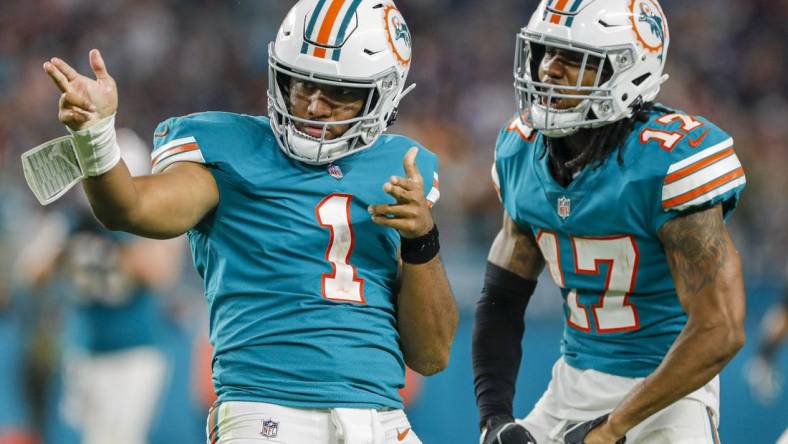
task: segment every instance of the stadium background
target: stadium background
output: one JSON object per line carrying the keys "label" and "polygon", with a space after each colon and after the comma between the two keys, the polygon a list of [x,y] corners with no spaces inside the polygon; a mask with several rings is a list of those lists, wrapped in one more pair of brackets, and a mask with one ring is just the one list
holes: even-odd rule
{"label": "stadium background", "polygon": [[[7,220],[0,231],[0,313],[0,378],[19,378],[0,381],[0,425],[28,422],[51,442],[70,442],[67,432],[47,424],[53,412],[49,395],[58,375],[57,327],[62,306],[57,290],[35,297],[17,282],[14,263],[48,213],[61,211],[67,203],[41,209],[24,186],[18,154],[64,132],[56,117],[58,93],[40,67],[51,56],[63,57],[86,74],[88,49],[100,47],[120,90],[119,126],[131,128],[147,142],[158,120],[207,109],[264,114],[267,71],[266,47],[292,2],[275,0],[9,0],[0,4],[0,207],[6,209]],[[480,289],[486,251],[500,223],[500,209],[488,176],[497,129],[513,114],[511,67],[515,32],[527,22],[536,0],[402,0],[398,1],[414,36],[414,60],[409,79],[419,86],[404,102],[394,131],[412,136],[440,154],[442,199],[434,211],[442,233],[443,255],[461,310],[461,321],[449,369],[414,387],[408,416],[425,443],[475,443],[478,435],[470,365],[470,334],[474,304]],[[788,207],[788,98],[786,35],[788,2],[769,0],[663,0],[671,35],[667,71],[671,76],[659,98],[669,105],[708,117],[732,134],[749,179],[741,205],[729,224],[742,255],[748,292],[747,344],[722,373],[721,439],[728,443],[771,443],[788,425],[788,399],[784,394],[768,406],[760,405],[748,391],[743,375],[745,362],[753,355],[760,335],[757,327],[765,310],[785,292]],[[163,340],[180,386],[172,389],[190,395],[165,399],[159,411],[179,411],[178,421],[164,425],[184,443],[200,442],[204,412],[191,363],[204,334],[205,317],[199,282],[187,259],[178,285],[166,297],[167,312],[171,315]],[[559,346],[561,322],[557,290],[543,277],[528,312],[524,356],[516,401],[516,412],[524,415],[543,390]],[[788,368],[788,354],[783,350],[778,359],[783,376]],[[8,394],[22,384],[16,399]]]}

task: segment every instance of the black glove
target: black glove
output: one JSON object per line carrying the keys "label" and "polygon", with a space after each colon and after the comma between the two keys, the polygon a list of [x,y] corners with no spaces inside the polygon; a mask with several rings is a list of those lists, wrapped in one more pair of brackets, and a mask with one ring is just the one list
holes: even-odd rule
{"label": "black glove", "polygon": [[[595,419],[577,424],[564,434],[564,440],[565,444],[585,444],[585,438],[592,430],[606,421],[609,415],[607,414]],[[624,444],[626,441],[626,437],[623,437],[616,442],[616,444]]]}
{"label": "black glove", "polygon": [[496,415],[487,420],[485,426],[487,430],[483,444],[536,444],[536,441],[527,429],[521,425],[517,424],[511,416],[505,415]]}

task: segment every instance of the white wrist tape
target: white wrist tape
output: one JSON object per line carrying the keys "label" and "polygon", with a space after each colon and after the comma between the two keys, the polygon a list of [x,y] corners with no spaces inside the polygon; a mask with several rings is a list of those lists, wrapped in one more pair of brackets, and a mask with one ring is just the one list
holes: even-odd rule
{"label": "white wrist tape", "polygon": [[67,127],[73,137],[76,153],[87,177],[102,175],[113,168],[121,159],[120,149],[116,139],[115,124],[115,114],[100,120],[86,129],[74,131]]}

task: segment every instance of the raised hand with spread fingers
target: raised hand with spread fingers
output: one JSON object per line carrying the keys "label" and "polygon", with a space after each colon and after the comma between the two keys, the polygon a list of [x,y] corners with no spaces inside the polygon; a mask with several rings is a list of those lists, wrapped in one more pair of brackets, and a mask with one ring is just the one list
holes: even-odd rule
{"label": "raised hand with spread fingers", "polygon": [[101,119],[111,116],[118,110],[118,95],[115,81],[108,72],[104,61],[98,49],[92,49],[89,54],[90,64],[96,79],[83,75],[78,72],[62,59],[55,57],[43,64],[43,68],[58,88],[62,92],[59,103],[59,120],[74,131],[85,129]]}

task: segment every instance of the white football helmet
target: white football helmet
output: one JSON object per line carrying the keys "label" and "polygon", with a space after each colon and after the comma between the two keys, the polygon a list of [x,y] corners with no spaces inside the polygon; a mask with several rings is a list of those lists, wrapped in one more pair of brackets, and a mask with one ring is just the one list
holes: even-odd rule
{"label": "white football helmet", "polygon": [[[657,0],[542,0],[526,27],[518,33],[514,75],[517,104],[523,122],[550,137],[561,137],[572,134],[581,128],[600,127],[631,116],[635,105],[653,100],[667,77],[663,72],[669,41],[667,21]],[[579,66],[578,81],[574,86],[563,86],[542,82],[539,78],[538,69],[545,51],[549,47],[576,54]],[[558,99],[582,99],[577,106],[567,109],[557,109],[549,105]],[[581,80],[586,69],[597,69],[594,85],[582,87]]]}
{"label": "white football helmet", "polygon": [[[391,0],[299,0],[290,11],[281,26],[275,41],[269,45],[269,69],[268,112],[272,128],[281,149],[290,157],[309,164],[325,164],[370,147],[395,119],[399,102],[415,85],[404,88],[411,61],[411,35],[402,15]],[[289,105],[289,83],[291,77],[320,84],[368,90],[367,98],[360,115],[348,120],[331,122],[304,119],[294,116]],[[313,137],[297,129],[296,122],[323,128],[321,137]],[[351,125],[345,133],[334,139],[326,139],[327,129],[332,125]]]}

